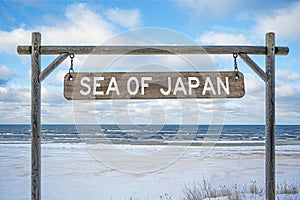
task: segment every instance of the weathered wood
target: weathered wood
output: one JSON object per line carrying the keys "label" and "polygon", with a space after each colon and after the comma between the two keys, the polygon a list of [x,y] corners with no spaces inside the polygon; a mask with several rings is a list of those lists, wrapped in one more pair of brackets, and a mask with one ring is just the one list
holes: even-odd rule
{"label": "weathered wood", "polygon": [[[275,47],[275,33],[266,33],[266,46],[41,46],[41,37],[40,33],[32,33],[32,42],[31,46],[18,46],[17,50],[19,54],[31,54],[32,69],[31,71],[32,75],[31,92],[32,99],[31,106],[32,151],[31,186],[31,196],[33,200],[41,200],[41,142],[40,138],[41,102],[41,86],[39,78],[41,81],[57,67],[55,64],[46,68],[40,78],[40,64],[41,62],[40,55],[44,54],[46,55],[67,53],[84,54],[98,54],[102,55],[123,54],[131,54],[133,55],[146,54],[229,54],[238,53],[251,68],[264,80],[266,79],[266,145],[265,149],[266,153],[265,174],[266,194],[266,199],[271,200],[275,200],[275,55],[287,55],[289,51],[289,47]],[[247,54],[266,55],[266,73],[260,71],[260,69]],[[65,78],[65,84],[71,84],[71,82],[66,83],[66,76]],[[243,78],[241,73],[239,78]],[[70,94],[66,94],[68,99]],[[73,74],[76,79],[76,73]],[[232,76],[230,80],[234,77]]]}
{"label": "weathered wood", "polygon": [[41,140],[40,136],[41,128],[41,85],[39,81],[39,78],[41,62],[40,52],[39,50],[41,43],[41,34],[34,32],[32,35],[32,48],[33,50],[31,56],[32,69],[31,70],[31,129],[32,132],[31,151],[31,200],[41,200]]}
{"label": "weathered wood", "polygon": [[73,100],[92,100],[115,99],[157,99],[192,98],[239,98],[243,96],[245,92],[244,87],[244,78],[242,73],[238,72],[238,79],[236,78],[237,72],[232,72],[133,72],[127,73],[123,72],[101,73],[84,72],[78,73],[72,73],[72,80],[69,80],[69,74],[66,74],[64,81],[64,95],[66,99]]}
{"label": "weathered wood", "polygon": [[39,76],[39,81],[41,82],[52,72],[68,57],[69,53],[63,53],[61,54],[52,62],[43,70]]}
{"label": "weathered wood", "polygon": [[267,81],[267,77],[265,72],[246,54],[244,53],[239,53],[239,55],[242,59],[256,74],[265,82]]}
{"label": "weathered wood", "polygon": [[266,72],[267,76],[266,87],[266,109],[266,136],[265,157],[266,155],[265,162],[265,171],[266,175],[265,179],[266,189],[266,200],[275,200],[275,33],[267,33],[266,36],[267,55],[266,56]]}
{"label": "weathered wood", "polygon": [[[261,55],[267,55],[267,50],[265,46],[41,46],[40,52],[42,55],[46,55],[59,54],[67,52],[77,54],[91,54],[110,55],[123,54],[142,55],[165,54],[226,54],[241,53]],[[17,50],[19,54],[31,54],[31,46],[18,46]],[[287,55],[289,51],[289,47],[275,47],[275,51],[276,55]]]}

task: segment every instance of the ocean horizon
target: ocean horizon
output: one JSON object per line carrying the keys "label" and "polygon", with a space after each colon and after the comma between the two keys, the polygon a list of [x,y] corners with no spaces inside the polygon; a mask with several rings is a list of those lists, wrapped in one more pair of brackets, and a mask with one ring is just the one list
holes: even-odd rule
{"label": "ocean horizon", "polygon": [[[161,199],[162,195],[167,195],[173,199],[184,199],[185,189],[195,187],[204,180],[209,182],[213,188],[225,187],[233,189],[239,186],[243,188],[247,185],[263,189],[264,185],[265,163],[265,125],[226,125],[222,126],[196,125],[75,125],[48,125],[44,124],[41,128],[41,135],[42,149],[41,154],[42,180],[42,199]],[[30,170],[31,162],[31,134],[30,125],[14,125],[0,125],[0,162],[2,178],[0,182],[0,199],[28,199],[31,194]],[[280,186],[295,187],[299,188],[300,179],[299,173],[300,143],[300,125],[276,125],[276,181]],[[299,189],[294,194],[276,194],[276,199],[299,199]],[[262,189],[260,194],[245,193],[242,199],[264,199],[265,194]]]}
{"label": "ocean horizon", "polygon": [[[157,125],[138,124],[134,125],[124,124],[102,124],[98,125],[86,124],[42,124],[41,129],[42,143],[85,143],[89,144],[102,143],[127,144],[185,144],[189,143],[193,145],[202,144],[205,142],[215,142],[219,144],[242,144],[263,145],[265,138],[265,125],[187,125],[171,124]],[[31,124],[0,124],[0,144],[15,143],[29,143],[31,139]],[[276,125],[275,137],[277,144],[300,144],[300,125]]]}

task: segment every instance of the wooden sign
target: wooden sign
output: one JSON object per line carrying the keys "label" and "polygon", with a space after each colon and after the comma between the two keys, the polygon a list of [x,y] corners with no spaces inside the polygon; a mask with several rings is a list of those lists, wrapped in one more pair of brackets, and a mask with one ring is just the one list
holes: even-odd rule
{"label": "wooden sign", "polygon": [[72,79],[70,79],[70,75],[66,74],[64,81],[64,95],[66,99],[71,100],[126,99],[157,99],[192,98],[238,98],[243,97],[245,93],[244,86],[244,75],[240,72],[159,72],[121,72],[101,73],[82,72],[78,73],[71,73]]}

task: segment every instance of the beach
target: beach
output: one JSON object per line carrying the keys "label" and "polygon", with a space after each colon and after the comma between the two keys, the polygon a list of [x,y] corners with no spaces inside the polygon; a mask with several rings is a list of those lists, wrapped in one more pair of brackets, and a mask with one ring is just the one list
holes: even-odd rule
{"label": "beach", "polygon": [[136,0],[116,1],[27,1],[7,1],[0,2],[0,192],[0,200],[215,200],[300,200],[300,108],[299,104],[300,90],[300,28],[297,24],[300,18],[300,0],[279,1],[212,1],[204,0],[140,1]]}
{"label": "beach", "polygon": [[[128,145],[116,144],[88,145],[80,143],[75,144],[69,143],[54,143],[52,144],[42,144],[42,199],[159,199],[168,196],[172,199],[183,199],[185,188],[195,186],[205,179],[212,185],[216,187],[225,185],[230,186],[249,184],[254,182],[264,188],[264,146],[258,145],[229,146],[229,145],[204,147],[200,146],[156,145]],[[30,143],[25,144],[0,144],[0,169],[1,173],[0,188],[0,199],[29,199],[31,194],[30,169],[30,158],[31,154]],[[276,149],[276,183],[300,183],[300,145],[278,145]],[[290,199],[300,199],[300,194],[293,194]],[[285,199],[289,195],[279,195],[280,199]],[[264,199],[264,196],[255,196],[256,199]],[[248,199],[254,199],[251,195]]]}

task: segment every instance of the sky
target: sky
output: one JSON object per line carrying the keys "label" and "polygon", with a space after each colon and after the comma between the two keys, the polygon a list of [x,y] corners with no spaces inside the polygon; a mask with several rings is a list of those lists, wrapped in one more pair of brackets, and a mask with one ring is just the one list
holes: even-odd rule
{"label": "sky", "polygon": [[[30,123],[31,112],[30,87],[31,81],[30,74],[31,60],[30,55],[18,55],[16,50],[18,45],[31,45],[31,32],[40,32],[42,36],[42,45],[142,45],[248,45],[261,46],[265,45],[265,34],[271,31],[276,33],[276,46],[288,46],[291,52],[286,56],[276,56],[276,124],[300,124],[300,69],[297,65],[300,61],[300,27],[298,23],[300,16],[300,1],[292,0],[273,0],[271,5],[270,1],[252,0],[180,0],[160,1],[156,0],[134,1],[129,0],[121,1],[23,1],[0,1],[0,124],[20,123],[25,124]],[[238,58],[239,71],[243,73],[245,78],[245,97],[236,99],[229,99],[157,100],[137,100],[67,101],[63,95],[63,77],[68,71],[71,59],[66,59],[42,84],[42,123],[48,124],[83,123],[148,124],[265,124],[265,84],[242,60]],[[177,71],[204,70],[206,66],[212,67],[217,71],[233,71],[233,60],[232,55],[222,55],[160,56],[126,56],[81,56],[75,55],[74,64],[74,71],[127,71],[142,70],[146,67],[153,66],[152,71],[165,69],[169,69]],[[42,70],[55,59],[55,55],[42,55]],[[250,56],[263,70],[265,67],[264,55]]]}

